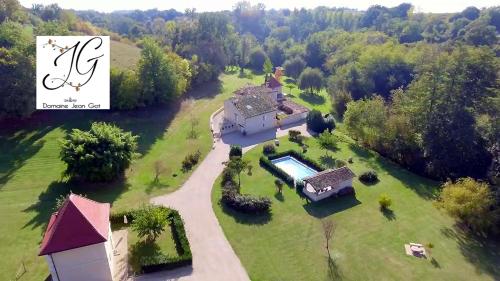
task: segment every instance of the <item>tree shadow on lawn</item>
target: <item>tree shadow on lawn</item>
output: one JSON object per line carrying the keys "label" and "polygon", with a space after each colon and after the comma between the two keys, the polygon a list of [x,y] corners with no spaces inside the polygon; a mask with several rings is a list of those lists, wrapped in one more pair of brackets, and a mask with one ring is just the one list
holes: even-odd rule
{"label": "tree shadow on lawn", "polygon": [[327,198],[317,202],[309,202],[302,207],[306,210],[308,214],[317,218],[322,218],[327,217],[333,214],[353,207],[362,203],[354,196],[349,196],[333,197],[334,196]]}
{"label": "tree shadow on lawn", "polygon": [[222,93],[223,89],[223,84],[221,80],[217,80],[215,81],[209,82],[191,89],[185,96],[185,98],[189,99],[190,98],[197,100],[207,98],[211,99]]}
{"label": "tree shadow on lawn", "polygon": [[285,201],[285,198],[283,194],[278,192],[276,192],[274,196],[278,201],[283,202]]}
{"label": "tree shadow on lawn", "polygon": [[388,208],[383,208],[380,210],[381,212],[387,220],[391,221],[396,219],[396,215],[395,215],[394,211]]}
{"label": "tree shadow on lawn", "polygon": [[234,219],[234,221],[240,224],[255,225],[262,225],[266,224],[271,221],[272,217],[272,213],[270,212],[259,214],[249,214],[236,211],[227,206],[223,203],[219,201],[218,203],[224,213],[225,213]]}
{"label": "tree shadow on lawn", "polygon": [[57,198],[73,193],[86,196],[90,199],[105,203],[112,203],[124,192],[129,189],[129,184],[125,182],[125,180],[122,176],[122,178],[110,183],[80,183],[68,181],[55,181],[50,184],[46,190],[39,194],[38,201],[34,203],[27,208],[23,210],[23,212],[30,213],[35,213],[33,217],[22,227],[24,228],[31,227],[32,230],[43,225],[42,231],[44,231],[52,213],[55,212],[56,202]]}
{"label": "tree shadow on lawn", "polygon": [[343,275],[341,270],[337,263],[336,262],[332,257],[327,257],[328,269],[328,280],[336,281],[337,280],[341,280],[343,279]]}
{"label": "tree shadow on lawn", "polygon": [[404,186],[413,190],[421,197],[427,200],[435,199],[439,193],[439,185],[436,181],[417,175],[389,159],[386,158],[371,150],[362,147],[356,144],[349,144],[349,148],[360,158],[359,160],[372,169],[378,172],[385,172],[400,181]]}
{"label": "tree shadow on lawn", "polygon": [[453,228],[446,227],[441,229],[441,234],[456,241],[461,252],[468,262],[475,266],[476,270],[480,273],[492,276],[494,280],[500,280],[500,267],[498,266],[500,263],[500,243],[492,238],[489,239],[469,232],[468,230],[464,230],[455,225]]}
{"label": "tree shadow on lawn", "polygon": [[[42,138],[53,129],[51,126],[45,126],[38,129],[9,130],[6,126],[0,133],[0,189],[9,181],[17,170],[23,166],[25,162],[38,152],[46,142]],[[0,126],[4,126],[1,123]]]}
{"label": "tree shadow on lawn", "polygon": [[320,95],[302,92],[299,96],[300,98],[309,103],[315,105],[321,105],[325,103],[326,101],[325,97]]}
{"label": "tree shadow on lawn", "polygon": [[320,162],[328,168],[335,168],[335,163],[336,159],[331,155],[321,155],[320,158]]}
{"label": "tree shadow on lawn", "polygon": [[129,262],[131,266],[133,271],[137,273],[141,272],[141,258],[148,257],[155,257],[162,254],[160,247],[156,241],[150,241],[140,240],[134,244],[130,247],[130,251]]}

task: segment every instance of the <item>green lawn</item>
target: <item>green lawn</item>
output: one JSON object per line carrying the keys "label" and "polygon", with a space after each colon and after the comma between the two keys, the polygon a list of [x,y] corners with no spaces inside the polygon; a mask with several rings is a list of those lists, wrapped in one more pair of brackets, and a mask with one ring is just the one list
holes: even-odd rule
{"label": "green lawn", "polygon": [[[48,274],[47,266],[43,258],[37,257],[42,234],[55,205],[55,199],[61,194],[66,194],[71,190],[76,193],[83,193],[95,200],[112,203],[112,212],[139,206],[153,196],[174,191],[191,175],[180,170],[182,160],[187,153],[200,149],[203,158],[211,148],[212,140],[208,124],[210,115],[223,104],[223,100],[227,98],[239,87],[248,83],[261,83],[262,76],[241,77],[237,74],[221,75],[220,83],[212,83],[191,91],[187,96],[185,101],[176,105],[124,112],[58,112],[52,111],[40,112],[29,120],[0,125],[0,212],[2,216],[0,227],[0,251],[9,258],[0,260],[0,280],[12,280],[24,261],[27,271],[20,280],[40,280]],[[141,155],[127,172],[125,179],[108,185],[71,185],[60,179],[65,165],[59,159],[60,139],[73,128],[88,129],[92,121],[103,121],[112,122],[124,129],[139,135],[139,151]],[[164,161],[170,172],[160,177],[160,184],[153,184],[153,165],[156,160]],[[200,120],[198,127],[199,135],[197,139],[187,139],[192,115]]]}
{"label": "green lawn", "polygon": [[157,238],[155,242],[148,242],[144,239],[139,239],[135,231],[131,229],[128,230],[129,260],[131,268],[134,273],[140,273],[141,270],[140,265],[140,258],[143,257],[153,256],[157,256],[157,253],[161,253],[170,257],[177,257],[178,255],[175,243],[172,237],[171,228],[167,226],[160,236]]}
{"label": "green lawn", "polygon": [[[346,137],[344,142],[340,142],[338,151],[330,152],[330,156],[345,160],[353,156],[354,162],[348,166],[357,174],[367,169],[374,169],[379,173],[380,182],[374,185],[365,185],[355,180],[356,197],[331,198],[322,202],[309,204],[288,186],[284,188],[283,197],[276,195],[273,176],[259,166],[258,160],[262,152],[262,146],[258,146],[245,155],[254,167],[252,176],[242,175],[242,192],[270,197],[273,201],[272,216],[256,216],[238,214],[219,205],[220,191],[219,182],[214,188],[212,196],[215,212],[227,237],[253,280],[400,280],[499,280],[500,276],[500,246],[492,242],[477,240],[454,228],[452,219],[435,208],[431,199],[436,191],[437,183],[415,175],[352,143]],[[432,243],[436,246],[432,251],[433,262],[405,255],[403,245],[409,242]],[[321,218],[332,218],[337,226],[332,240],[334,263],[328,263],[320,222]],[[310,146],[307,155],[329,164],[333,159],[324,156],[313,139],[307,139]],[[392,212],[380,213],[377,199],[382,192],[388,194],[393,200]],[[279,150],[299,149],[298,145],[282,138]]]}
{"label": "green lawn", "polygon": [[[322,89],[319,93],[313,94],[309,94],[302,91],[298,87],[291,78],[283,77],[281,82],[283,83],[282,91],[287,94],[287,96],[291,98],[291,100],[303,105],[311,109],[316,109],[324,113],[329,113],[332,109],[331,99],[325,89]],[[287,87],[291,85],[291,88]]]}

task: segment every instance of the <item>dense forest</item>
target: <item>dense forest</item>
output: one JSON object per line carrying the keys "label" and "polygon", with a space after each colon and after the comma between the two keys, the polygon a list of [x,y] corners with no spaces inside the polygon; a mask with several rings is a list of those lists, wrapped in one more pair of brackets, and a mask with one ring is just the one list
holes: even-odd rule
{"label": "dense forest", "polygon": [[34,35],[97,34],[111,35],[112,39],[139,46],[143,51],[136,69],[112,69],[111,82],[112,105],[116,111],[173,101],[189,89],[214,80],[228,67],[249,68],[256,72],[269,72],[269,67],[283,66],[286,75],[305,91],[314,92],[324,87],[332,98],[333,112],[352,138],[413,171],[441,180],[468,176],[488,180],[497,186],[500,173],[500,120],[499,59],[500,7],[484,9],[469,7],[459,13],[449,14],[417,13],[410,4],[403,3],[395,7],[372,6],[366,11],[320,7],[314,9],[266,10],[263,4],[253,5],[242,1],[227,11],[198,13],[194,8],[181,12],[173,10],[122,11],[110,13],[64,10],[56,5],[35,5],[29,8],[22,7],[16,0],[0,1],[0,94],[0,118],[22,118],[33,114],[35,94]]}

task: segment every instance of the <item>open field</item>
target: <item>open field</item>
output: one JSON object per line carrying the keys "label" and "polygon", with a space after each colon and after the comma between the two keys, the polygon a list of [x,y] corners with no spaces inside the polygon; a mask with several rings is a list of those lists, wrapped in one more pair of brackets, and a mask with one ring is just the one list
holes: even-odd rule
{"label": "open field", "polygon": [[[284,186],[283,196],[276,194],[273,176],[258,165],[258,159],[262,154],[262,144],[243,156],[250,160],[253,167],[252,176],[242,175],[242,193],[268,196],[273,201],[272,216],[242,215],[219,205],[220,191],[219,182],[213,189],[212,200],[217,217],[228,239],[254,281],[267,280],[428,280],[498,280],[500,276],[500,246],[494,243],[470,237],[454,227],[452,219],[435,208],[431,201],[437,190],[437,183],[415,175],[380,157],[376,154],[360,147],[345,138],[345,142],[339,142],[339,150],[329,153],[330,157],[326,157],[313,139],[308,139],[309,150],[307,155],[327,164],[333,162],[333,158],[346,160],[353,156],[354,162],[348,166],[357,174],[367,169],[375,169],[379,175],[380,182],[374,185],[364,185],[355,178],[354,185],[357,193],[356,197],[331,198],[317,204],[309,204],[292,189]],[[408,242],[433,243],[432,260],[406,256],[403,245]],[[328,262],[320,220],[325,218],[331,218],[337,226],[331,243],[333,262]],[[381,193],[389,194],[393,201],[392,211],[383,213],[379,210],[378,199]],[[279,151],[300,148],[282,137]]]}
{"label": "open field", "polygon": [[139,60],[140,53],[141,49],[133,45],[117,41],[111,40],[111,66],[119,68],[127,69],[131,68],[135,66]]}
{"label": "open field", "polygon": [[[86,194],[89,198],[99,201],[112,203],[112,212],[135,207],[140,205],[155,195],[171,192],[180,187],[190,174],[181,172],[181,162],[187,153],[200,149],[203,158],[212,147],[212,139],[208,124],[210,115],[223,104],[223,100],[229,97],[235,89],[247,83],[260,82],[262,76],[252,76],[253,80],[239,77],[235,74],[221,75],[220,82],[212,83],[191,91],[185,96],[185,101],[169,106],[122,112],[39,112],[27,121],[0,124],[0,211],[3,215],[0,231],[1,252],[10,258],[0,261],[0,280],[12,280],[24,261],[27,271],[19,281],[40,280],[48,274],[47,266],[44,260],[37,256],[42,234],[55,205],[56,198],[71,191]],[[70,184],[61,179],[65,164],[59,160],[60,140],[69,131],[74,128],[88,129],[92,121],[104,121],[111,122],[139,136],[139,151],[141,155],[132,165],[126,174],[126,178],[108,185],[78,185]],[[161,176],[158,184],[152,184],[154,176],[153,165],[156,160],[164,161],[170,172]],[[197,139],[187,139],[190,128],[190,120],[194,117],[200,120]]]}

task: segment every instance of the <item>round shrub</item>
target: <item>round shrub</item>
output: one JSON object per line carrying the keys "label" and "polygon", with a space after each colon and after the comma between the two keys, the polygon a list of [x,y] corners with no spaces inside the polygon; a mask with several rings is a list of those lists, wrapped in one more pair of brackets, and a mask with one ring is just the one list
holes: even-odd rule
{"label": "round shrub", "polygon": [[232,145],[230,149],[229,155],[230,159],[232,157],[241,157],[242,155],[242,150],[241,146],[237,145]]}
{"label": "round shrub", "polygon": [[263,153],[266,155],[272,154],[276,153],[276,148],[274,144],[270,143],[263,145]]}
{"label": "round shrub", "polygon": [[336,160],[335,161],[335,166],[338,168],[343,167],[347,165],[347,162],[343,160],[338,159]]}
{"label": "round shrub", "polygon": [[372,170],[370,170],[362,173],[359,177],[359,178],[362,182],[369,183],[374,183],[378,181],[378,176],[376,172]]}
{"label": "round shrub", "polygon": [[92,123],[90,131],[82,131],[78,129],[73,129],[72,131],[62,143],[62,147],[60,155],[61,160],[67,164],[64,174],[72,178],[93,182],[102,182],[114,180],[128,168],[131,162],[137,148],[137,136],[132,135],[130,132],[125,132],[119,128],[113,125],[100,122]]}
{"label": "round shrub", "polygon": [[391,205],[392,204],[392,200],[388,195],[382,194],[379,198],[378,202],[381,209],[384,210],[388,209]]}

